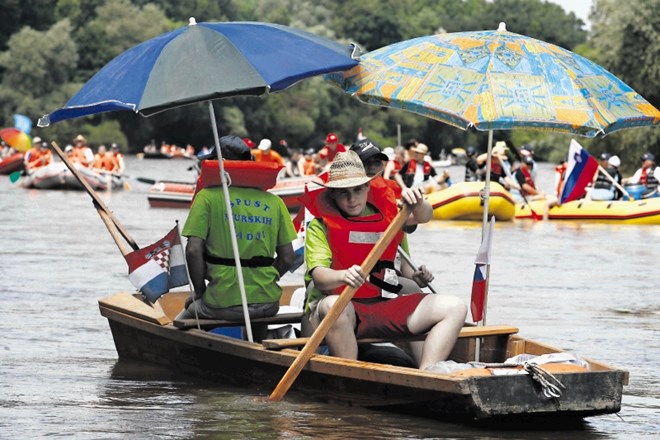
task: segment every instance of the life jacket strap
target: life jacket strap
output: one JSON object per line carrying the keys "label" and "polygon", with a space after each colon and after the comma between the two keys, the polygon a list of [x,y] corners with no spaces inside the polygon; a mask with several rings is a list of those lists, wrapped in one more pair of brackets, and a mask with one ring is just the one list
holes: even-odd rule
{"label": "life jacket strap", "polygon": [[369,275],[369,282],[383,290],[394,293],[399,293],[404,286],[400,284],[395,285],[387,282],[375,276],[375,274],[380,272],[385,269],[394,269],[394,263],[391,261],[387,261],[379,260],[374,266],[372,270]]}
{"label": "life jacket strap", "polygon": [[[275,260],[273,257],[255,256],[249,259],[240,259],[241,266],[244,267],[251,267],[251,268],[272,266]],[[219,257],[204,253],[204,260],[208,263],[219,265],[230,266],[235,266],[235,258],[229,258]]]}

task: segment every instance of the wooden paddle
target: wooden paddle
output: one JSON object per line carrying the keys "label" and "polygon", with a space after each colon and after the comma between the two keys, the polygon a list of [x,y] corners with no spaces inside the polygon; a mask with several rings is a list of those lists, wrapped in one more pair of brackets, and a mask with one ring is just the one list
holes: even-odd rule
{"label": "wooden paddle", "polygon": [[[338,298],[312,335],[269,397],[270,402],[279,402],[284,396],[325,337],[330,329],[353,297],[358,288],[346,286]],[[360,267],[364,273],[369,273],[373,268],[394,237],[402,228],[411,212],[411,207],[405,203],[385,232],[372,249]]]}
{"label": "wooden paddle", "polygon": [[98,210],[102,210],[113,223],[121,235],[130,245],[134,250],[138,250],[139,247],[133,238],[128,233],[107,207],[97,194],[66,155],[61,149],[56,142],[52,141],[51,144],[57,154],[92,198],[95,206]]}

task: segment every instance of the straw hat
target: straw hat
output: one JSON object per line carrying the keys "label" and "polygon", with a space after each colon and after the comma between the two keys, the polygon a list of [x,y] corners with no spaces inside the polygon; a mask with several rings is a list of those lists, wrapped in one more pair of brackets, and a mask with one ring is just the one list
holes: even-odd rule
{"label": "straw hat", "polygon": [[429,147],[422,143],[418,143],[415,147],[411,148],[411,150],[418,153],[427,154],[429,149],[427,148]]}
{"label": "straw hat", "polygon": [[328,188],[350,188],[359,186],[370,181],[374,177],[367,177],[364,167],[360,158],[356,152],[350,150],[344,153],[341,152],[337,154],[334,160],[331,164],[328,171],[328,178],[326,182],[320,184]]}
{"label": "straw hat", "polygon": [[86,144],[87,142],[85,137],[80,134],[79,134],[73,139],[74,143],[79,141],[84,143]]}

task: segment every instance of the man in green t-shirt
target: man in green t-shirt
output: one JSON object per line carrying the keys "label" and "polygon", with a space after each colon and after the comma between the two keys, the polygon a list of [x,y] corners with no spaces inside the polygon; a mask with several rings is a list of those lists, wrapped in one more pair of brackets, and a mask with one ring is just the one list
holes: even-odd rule
{"label": "man in green t-shirt", "polygon": [[[291,266],[294,256],[292,242],[297,236],[286,206],[278,196],[257,188],[239,187],[229,187],[229,193],[246,290],[250,318],[272,316],[277,313],[282,290],[276,282]],[[182,234],[187,237],[186,256],[195,295],[194,301],[190,298],[177,319],[208,318],[243,321],[241,299],[228,224],[228,216],[222,188],[203,188],[195,197]],[[250,150],[241,138],[235,136],[225,136],[219,140],[224,158],[231,160],[250,160]]]}

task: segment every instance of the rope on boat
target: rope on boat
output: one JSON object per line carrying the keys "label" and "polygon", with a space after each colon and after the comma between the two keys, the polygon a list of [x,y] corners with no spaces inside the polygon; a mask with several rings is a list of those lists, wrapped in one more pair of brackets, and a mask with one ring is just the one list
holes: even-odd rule
{"label": "rope on boat", "polygon": [[552,398],[557,398],[561,397],[562,393],[561,389],[566,389],[566,387],[553,375],[549,372],[543,369],[537,364],[533,362],[524,362],[523,365],[524,369],[529,373],[533,380],[537,381],[541,386],[544,396],[549,399]]}
{"label": "rope on boat", "polygon": [[562,390],[566,389],[562,382],[549,372],[545,370],[535,362],[524,362],[522,363],[473,363],[484,367],[485,368],[509,368],[518,366],[522,367],[530,376],[530,377],[540,385],[544,396],[549,399],[562,397]]}

